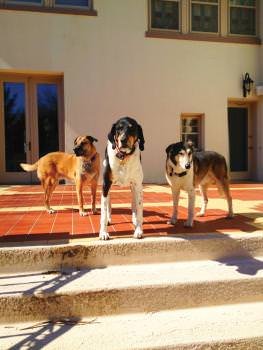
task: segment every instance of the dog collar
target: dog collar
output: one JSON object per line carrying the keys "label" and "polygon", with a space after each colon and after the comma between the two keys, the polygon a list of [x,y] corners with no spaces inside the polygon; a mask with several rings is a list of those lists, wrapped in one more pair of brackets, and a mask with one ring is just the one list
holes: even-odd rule
{"label": "dog collar", "polygon": [[183,176],[187,175],[187,172],[186,171],[179,173],[171,172],[170,175],[171,176],[175,175],[179,177],[183,177]]}
{"label": "dog collar", "polygon": [[92,158],[88,161],[84,161],[82,166],[83,170],[87,172],[91,171],[92,167],[92,164],[95,160],[97,156],[97,154],[96,152],[94,156],[92,156]]}

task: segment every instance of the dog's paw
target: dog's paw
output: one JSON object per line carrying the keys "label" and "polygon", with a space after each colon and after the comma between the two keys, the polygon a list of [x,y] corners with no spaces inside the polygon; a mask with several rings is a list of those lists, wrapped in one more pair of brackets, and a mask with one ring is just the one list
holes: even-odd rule
{"label": "dog's paw", "polygon": [[188,228],[192,228],[193,226],[193,222],[187,221],[185,222],[184,223],[184,227]]}
{"label": "dog's paw", "polygon": [[47,209],[48,214],[53,214],[57,212],[53,209],[51,208],[50,208],[51,209]]}
{"label": "dog's paw", "polygon": [[177,219],[176,218],[172,218],[166,222],[168,223],[166,224],[171,225],[175,225],[177,223]]}
{"label": "dog's paw", "polygon": [[100,231],[99,235],[99,239],[102,240],[108,240],[110,237],[108,233],[109,232],[104,231]]}
{"label": "dog's paw", "polygon": [[137,227],[135,230],[134,234],[134,238],[139,239],[141,239],[143,236],[143,231],[141,227]]}
{"label": "dog's paw", "polygon": [[79,211],[79,215],[82,216],[87,216],[87,212],[83,211]]}
{"label": "dog's paw", "polygon": [[205,213],[200,211],[201,212],[199,212],[195,215],[198,217],[204,217],[205,215]]}
{"label": "dog's paw", "polygon": [[233,219],[234,218],[234,214],[232,212],[230,215],[229,213],[226,217],[226,219]]}

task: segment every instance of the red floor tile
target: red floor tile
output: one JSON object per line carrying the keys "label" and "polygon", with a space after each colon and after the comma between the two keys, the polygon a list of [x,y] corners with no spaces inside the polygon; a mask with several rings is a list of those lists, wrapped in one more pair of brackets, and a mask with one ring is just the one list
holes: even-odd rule
{"label": "red floor tile", "polygon": [[[10,240],[51,239],[82,237],[98,237],[100,222],[100,215],[92,215],[89,208],[87,217],[80,217],[77,208],[77,198],[74,185],[59,185],[51,198],[51,206],[62,206],[55,214],[47,214],[43,207],[43,195],[41,186],[35,185],[33,186],[11,186],[8,191],[2,191],[0,197],[0,238],[2,242]],[[144,194],[144,232],[146,236],[155,236],[184,233],[239,232],[252,232],[257,229],[248,215],[238,214],[231,220],[224,219],[227,213],[220,209],[208,209],[206,217],[196,218],[194,229],[185,228],[183,224],[187,215],[187,209],[179,204],[178,213],[178,222],[176,226],[167,225],[167,222],[172,212],[172,205],[165,205],[172,202],[171,193],[167,192],[168,186],[163,186],[164,192],[150,190],[148,185]],[[134,229],[131,220],[131,194],[128,188],[112,187],[111,198],[113,206],[112,213],[112,223],[109,227],[109,232],[112,237],[132,236]],[[261,218],[263,214],[263,206],[260,202],[263,197],[263,184],[249,184],[231,184],[231,192],[233,199],[251,206],[247,208],[247,212],[257,210]],[[209,203],[213,203],[213,199],[219,197],[217,190],[213,188],[208,191]],[[90,204],[91,200],[90,190],[84,190],[84,199],[86,204]],[[97,203],[100,204],[100,190],[97,194]],[[155,205],[160,202],[160,206]]]}

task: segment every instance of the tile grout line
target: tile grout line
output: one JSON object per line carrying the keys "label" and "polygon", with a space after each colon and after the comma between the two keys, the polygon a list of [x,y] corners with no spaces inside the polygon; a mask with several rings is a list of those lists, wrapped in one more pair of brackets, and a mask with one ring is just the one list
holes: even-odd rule
{"label": "tile grout line", "polygon": [[74,195],[72,190],[71,192],[71,208],[72,206],[71,213],[71,234],[74,235],[74,214],[73,205]]}
{"label": "tile grout line", "polygon": [[25,213],[21,214],[23,215],[20,215],[16,222],[5,232],[4,236],[9,234],[10,232],[19,222],[25,215]]}
{"label": "tile grout line", "polygon": [[[53,231],[56,219],[58,215],[58,210],[60,209],[56,210],[54,214],[50,214],[50,215],[54,215],[54,218],[51,226],[50,233],[51,235],[53,232]],[[51,202],[53,195],[53,194],[52,195],[50,199]],[[60,202],[59,205],[61,203],[61,199],[60,198]],[[61,205],[57,206],[59,207]]]}

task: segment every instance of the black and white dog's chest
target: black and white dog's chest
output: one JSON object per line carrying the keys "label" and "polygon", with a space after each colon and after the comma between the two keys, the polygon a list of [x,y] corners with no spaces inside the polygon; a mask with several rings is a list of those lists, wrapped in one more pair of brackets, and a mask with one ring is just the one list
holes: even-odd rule
{"label": "black and white dog's chest", "polygon": [[126,160],[121,160],[116,157],[114,150],[113,151],[111,145],[109,142],[107,147],[109,167],[110,167],[112,178],[112,183],[116,185],[123,186],[129,186],[133,182],[142,182],[143,177],[143,173],[140,158],[140,150],[137,144],[135,150],[132,155],[128,156]]}

